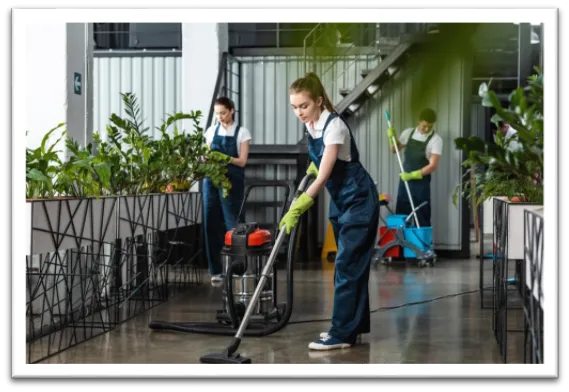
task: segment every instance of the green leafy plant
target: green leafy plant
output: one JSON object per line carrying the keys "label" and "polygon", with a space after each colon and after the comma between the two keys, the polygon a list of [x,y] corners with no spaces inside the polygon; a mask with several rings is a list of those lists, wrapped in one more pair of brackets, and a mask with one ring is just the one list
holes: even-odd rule
{"label": "green leafy plant", "polygon": [[[496,94],[483,83],[479,91],[484,106],[493,107],[497,113],[490,120],[497,125],[499,121],[504,121],[517,131],[516,137],[505,140],[501,132],[497,132],[496,143],[486,142],[477,137],[455,139],[456,148],[464,152],[467,158],[462,165],[467,168],[461,185],[456,187],[452,202],[456,205],[459,195],[467,199],[473,199],[475,206],[493,196],[519,197],[521,201],[543,204],[544,163],[543,158],[544,139],[543,130],[543,74],[536,67],[536,74],[529,77],[527,86],[518,88],[510,94],[508,107],[502,107]],[[474,185],[469,179],[474,172]]]}
{"label": "green leafy plant", "polygon": [[26,148],[26,198],[31,199],[44,198],[48,197],[53,198],[55,195],[54,184],[54,180],[60,170],[61,161],[58,155],[58,151],[54,150],[59,142],[67,132],[63,130],[59,138],[52,144],[48,145],[49,138],[54,132],[62,129],[65,124],[61,123],[46,133],[43,138],[40,146],[35,149]]}
{"label": "green leafy plant", "polygon": [[78,143],[71,138],[67,138],[66,142],[66,146],[70,156],[68,160],[62,164],[56,180],[55,188],[58,194],[62,194],[74,197],[87,197],[91,196],[98,197],[103,194],[103,189],[110,187],[110,172],[109,165],[105,162],[99,162],[97,156],[93,155],[91,142],[85,147],[78,146]]}
{"label": "green leafy plant", "polygon": [[[125,109],[125,118],[112,113],[110,123],[106,126],[107,140],[103,141],[99,133],[94,133],[94,143],[83,147],[69,137],[66,141],[68,159],[63,164],[53,149],[60,139],[51,146],[46,146],[50,135],[65,124],[60,124],[45,135],[42,145],[35,150],[27,149],[27,198],[40,198],[60,196],[85,197],[105,195],[130,195],[156,193],[168,191],[187,191],[198,181],[207,176],[227,195],[231,185],[226,175],[227,167],[225,163],[219,161],[206,146],[202,128],[199,127],[201,112],[175,113],[167,116],[166,120],[157,129],[161,137],[155,140],[144,126],[140,106],[135,95],[131,93],[121,94]],[[179,130],[177,124],[183,120],[192,120],[193,130],[189,132]],[[173,133],[168,131],[174,126]]]}
{"label": "green leafy plant", "polygon": [[[166,182],[166,187],[171,191],[187,191],[197,182],[208,176],[216,186],[223,190],[225,197],[232,185],[226,176],[227,168],[223,163],[217,161],[205,144],[205,138],[199,124],[201,112],[192,112],[188,114],[179,113],[169,117],[162,126],[157,129],[161,132],[161,137],[157,142],[158,146],[157,151],[162,160]],[[193,123],[194,131],[190,133],[181,132],[175,124],[172,136],[167,133],[167,129],[171,124],[182,119],[190,119]]]}

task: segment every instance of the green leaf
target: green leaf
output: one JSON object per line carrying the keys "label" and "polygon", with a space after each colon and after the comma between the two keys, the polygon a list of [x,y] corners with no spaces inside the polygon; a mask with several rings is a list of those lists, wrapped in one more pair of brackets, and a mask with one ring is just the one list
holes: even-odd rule
{"label": "green leaf", "polygon": [[31,170],[27,172],[26,177],[31,180],[38,181],[47,181],[51,180],[40,171],[36,169],[31,169]]}

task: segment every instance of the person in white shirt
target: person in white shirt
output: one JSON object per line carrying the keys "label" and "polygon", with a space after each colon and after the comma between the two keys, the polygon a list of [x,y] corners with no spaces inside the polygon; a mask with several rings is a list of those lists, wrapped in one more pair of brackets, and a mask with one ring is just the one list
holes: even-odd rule
{"label": "person in white shirt", "polygon": [[411,195],[415,208],[427,201],[427,204],[416,211],[420,227],[431,227],[431,174],[436,171],[442,154],[443,142],[441,136],[436,133],[433,128],[436,121],[436,113],[431,109],[425,109],[420,113],[417,128],[405,129],[397,141],[395,129],[391,127],[387,130],[391,152],[395,153],[395,147],[393,143],[393,137],[395,137],[399,151],[403,150],[404,160],[404,172],[400,173],[400,180],[397,197],[396,214],[409,215],[412,211],[411,205],[404,182],[408,182]]}
{"label": "person in white shirt", "polygon": [[504,138],[504,142],[507,142],[506,149],[513,151],[517,151],[521,149],[521,145],[519,142],[517,135],[517,131],[509,124],[502,121],[499,121],[497,125],[497,129],[494,129],[493,132],[494,142],[496,142],[496,135],[499,129],[502,134]]}
{"label": "person in white shirt", "polygon": [[244,169],[247,162],[251,137],[249,130],[235,123],[234,118],[235,108],[234,104],[229,98],[221,97],[214,102],[214,110],[218,122],[207,129],[205,136],[206,142],[209,147],[216,155],[228,164],[227,176],[232,186],[228,195],[225,199],[222,194],[222,190],[217,188],[209,178],[205,178],[203,184],[204,224],[206,251],[212,283],[223,281],[222,265],[220,259],[220,253],[224,243],[224,237],[226,232],[236,227],[240,208],[244,197]]}
{"label": "person in white shirt", "polygon": [[309,73],[304,77],[297,79],[289,88],[290,102],[295,114],[305,125],[305,130],[308,135],[308,151],[311,163],[307,171],[317,177],[308,188],[300,194],[281,221],[279,227],[286,229],[288,234],[296,225],[301,215],[312,206],[317,195],[326,187],[330,196],[329,216],[338,248],[335,264],[334,306],[330,331],[320,333],[319,338],[308,345],[310,350],[330,350],[350,347],[358,341],[360,334],[370,333],[370,318],[368,285],[372,253],[374,249],[379,217],[379,196],[374,182],[359,160],[359,153],[351,132],[346,122],[335,111],[318,76],[313,73]]}

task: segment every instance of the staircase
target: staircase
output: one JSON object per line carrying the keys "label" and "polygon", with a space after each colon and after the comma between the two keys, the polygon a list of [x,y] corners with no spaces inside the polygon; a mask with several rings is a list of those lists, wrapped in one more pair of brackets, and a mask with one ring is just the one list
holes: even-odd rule
{"label": "staircase", "polygon": [[[381,92],[383,85],[395,75],[401,67],[412,55],[412,50],[415,45],[428,39],[430,33],[439,32],[432,25],[404,24],[378,24],[370,24],[363,32],[363,36],[374,36],[370,43],[363,46],[357,46],[353,43],[338,43],[333,52],[334,61],[323,70],[319,75],[327,89],[337,90],[342,99],[334,105],[337,112],[347,118],[355,113],[368,99]],[[320,24],[311,31],[304,40],[305,70],[318,70],[318,62],[324,62],[324,54],[329,54],[330,49],[322,48],[322,42],[330,38],[330,31]],[[336,75],[329,75],[335,72],[337,61],[344,61],[349,56],[357,56],[354,60],[350,62],[347,68],[354,67],[358,59],[357,54],[366,56],[378,65],[369,69],[365,69],[360,72],[361,79],[349,86],[341,85],[345,80],[346,67]],[[332,86],[328,86],[325,82],[331,79]]]}
{"label": "staircase", "polygon": [[361,72],[362,80],[352,89],[346,88],[340,89],[340,94],[344,97],[336,106],[337,111],[346,117],[350,116],[358,110],[365,101],[380,91],[382,86],[397,72],[402,62],[407,60],[409,51],[412,47],[412,43],[404,43],[398,45],[389,55],[380,61],[378,66],[373,69],[367,69]]}

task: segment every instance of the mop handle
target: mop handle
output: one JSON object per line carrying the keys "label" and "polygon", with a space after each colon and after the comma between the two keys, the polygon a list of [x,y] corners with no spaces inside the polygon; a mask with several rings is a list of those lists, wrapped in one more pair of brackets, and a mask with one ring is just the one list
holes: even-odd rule
{"label": "mop handle", "polygon": [[[407,181],[403,181],[408,195],[415,221],[417,227],[420,227],[417,215],[415,209],[409,186]],[[393,135],[392,140],[398,160],[401,172],[404,172],[402,161],[398,150],[397,141]],[[391,124],[389,112],[385,109],[385,115],[387,123],[389,128],[391,128]]]}

